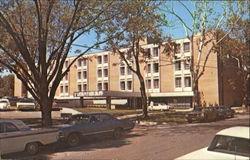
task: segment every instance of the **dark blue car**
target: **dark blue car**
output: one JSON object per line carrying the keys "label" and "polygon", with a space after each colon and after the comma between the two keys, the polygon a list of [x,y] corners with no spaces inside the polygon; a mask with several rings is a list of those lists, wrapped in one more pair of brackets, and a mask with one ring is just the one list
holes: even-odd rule
{"label": "dark blue car", "polygon": [[120,120],[107,113],[90,113],[86,114],[77,114],[70,117],[66,123],[67,124],[57,126],[60,130],[59,134],[60,140],[64,142],[69,146],[71,147],[76,146],[80,143],[81,136],[93,135],[97,134],[112,133],[115,138],[119,138],[121,137],[123,132],[127,130],[130,130],[134,128],[135,124],[133,121],[129,120]]}

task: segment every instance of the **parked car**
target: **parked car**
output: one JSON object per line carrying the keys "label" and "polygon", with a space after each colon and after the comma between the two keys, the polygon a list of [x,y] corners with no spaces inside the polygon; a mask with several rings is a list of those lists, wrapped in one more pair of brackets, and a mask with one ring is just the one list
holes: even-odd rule
{"label": "parked car", "polygon": [[10,104],[8,99],[0,99],[0,110],[9,110],[10,108]]}
{"label": "parked car", "polygon": [[21,99],[16,103],[17,109],[18,110],[36,110],[37,108],[37,106],[34,100],[30,98],[25,98]]}
{"label": "parked car", "polygon": [[6,154],[25,151],[29,154],[33,155],[37,153],[38,153],[39,149],[40,146],[49,144],[57,142],[59,137],[58,136],[58,129],[54,128],[48,128],[32,129],[20,120],[8,120],[0,119],[0,156]]}
{"label": "parked car", "polygon": [[226,113],[226,118],[233,118],[235,113],[235,109],[234,111],[231,107],[225,107]]}
{"label": "parked car", "polygon": [[198,160],[202,159],[213,160],[249,160],[250,156],[250,137],[249,139],[250,134],[249,133],[250,127],[230,127],[232,128],[225,129],[217,133],[208,147],[198,150],[180,157],[175,160]]}
{"label": "parked car", "polygon": [[122,136],[122,132],[124,131],[133,129],[135,124],[133,121],[129,120],[121,120],[117,119],[111,115],[106,113],[91,113],[87,114],[80,114],[72,115],[64,125],[59,125],[54,127],[58,127],[60,131],[59,133],[60,139],[60,141],[66,143],[69,147],[77,146],[80,142],[81,137],[84,136],[91,135],[108,133],[112,133],[115,138],[118,138]]}
{"label": "parked car", "polygon": [[228,116],[226,116],[227,112],[224,107],[218,106],[215,107],[215,108],[217,111],[217,119],[224,119]]}
{"label": "parked car", "polygon": [[191,123],[194,121],[202,122],[213,121],[217,119],[217,114],[215,110],[209,107],[195,107],[193,111],[189,113],[188,113],[185,115],[188,122]]}
{"label": "parked car", "polygon": [[148,110],[151,111],[149,110],[154,111],[152,110],[159,111],[168,111],[170,108],[170,106],[164,103],[151,103],[149,107],[148,105]]}

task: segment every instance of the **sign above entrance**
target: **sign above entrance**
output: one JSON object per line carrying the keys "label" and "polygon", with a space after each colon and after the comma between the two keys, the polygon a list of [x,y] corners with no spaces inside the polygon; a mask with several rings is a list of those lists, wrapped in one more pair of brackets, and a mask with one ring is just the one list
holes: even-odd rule
{"label": "sign above entrance", "polygon": [[132,97],[139,97],[141,96],[140,92],[129,92],[113,91],[86,91],[82,92],[76,92],[72,95],[75,97],[121,97],[125,98]]}

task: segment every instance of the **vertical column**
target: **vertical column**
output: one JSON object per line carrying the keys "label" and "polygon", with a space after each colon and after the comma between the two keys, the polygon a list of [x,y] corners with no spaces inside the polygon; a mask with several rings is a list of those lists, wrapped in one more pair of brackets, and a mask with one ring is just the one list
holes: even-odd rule
{"label": "vertical column", "polygon": [[82,109],[84,106],[84,101],[83,97],[80,97],[80,105]]}
{"label": "vertical column", "polygon": [[110,110],[111,108],[111,97],[106,97],[106,109]]}

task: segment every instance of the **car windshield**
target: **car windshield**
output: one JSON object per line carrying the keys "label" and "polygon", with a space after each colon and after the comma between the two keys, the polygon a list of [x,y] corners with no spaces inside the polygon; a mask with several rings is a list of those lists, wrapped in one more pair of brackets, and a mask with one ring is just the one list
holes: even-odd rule
{"label": "car windshield", "polygon": [[236,137],[227,136],[217,135],[213,140],[208,149],[209,151],[213,151],[225,153],[244,156],[250,157],[250,143],[249,139],[242,138]]}

